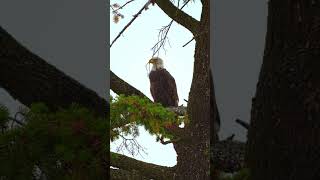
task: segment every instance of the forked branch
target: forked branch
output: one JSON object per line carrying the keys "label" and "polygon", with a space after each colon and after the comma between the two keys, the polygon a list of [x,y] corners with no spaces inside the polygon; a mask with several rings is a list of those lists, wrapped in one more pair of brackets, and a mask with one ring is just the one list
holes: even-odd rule
{"label": "forked branch", "polygon": [[[156,0],[156,4],[171,18],[179,24],[181,25],[190,31],[191,33],[196,34],[199,25],[199,21],[198,21],[183,11],[182,12],[182,8],[178,8],[168,0]],[[190,1],[191,0],[187,0],[185,4]]]}

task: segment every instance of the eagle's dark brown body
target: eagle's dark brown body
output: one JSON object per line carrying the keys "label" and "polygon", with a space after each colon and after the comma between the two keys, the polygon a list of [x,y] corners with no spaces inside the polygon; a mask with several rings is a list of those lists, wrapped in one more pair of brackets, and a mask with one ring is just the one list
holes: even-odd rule
{"label": "eagle's dark brown body", "polygon": [[150,88],[151,94],[154,100],[154,102],[160,103],[165,107],[174,106],[178,106],[178,102],[179,100],[177,92],[176,84],[174,79],[171,75],[166,69],[162,68],[163,69],[158,69],[154,71],[151,71],[149,75],[150,83]]}

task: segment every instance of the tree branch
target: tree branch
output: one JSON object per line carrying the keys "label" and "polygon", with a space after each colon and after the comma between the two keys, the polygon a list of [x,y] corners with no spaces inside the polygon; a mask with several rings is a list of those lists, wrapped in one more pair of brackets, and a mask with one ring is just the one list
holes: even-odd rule
{"label": "tree branch", "polygon": [[250,126],[250,124],[246,122],[239,119],[234,120],[243,127],[248,130]]}
{"label": "tree branch", "polygon": [[191,16],[187,14],[183,11],[178,8],[168,0],[156,0],[156,4],[161,8],[164,13],[165,13],[176,22],[184,27],[194,34],[196,34],[198,29],[199,23],[199,21],[198,21]]}
{"label": "tree branch", "polygon": [[133,180],[148,180],[150,179],[143,176],[142,176],[137,172],[133,171],[129,172],[131,171],[128,171],[120,169],[114,169],[110,168],[110,176],[112,180],[130,180],[128,179]]}
{"label": "tree branch", "polygon": [[48,63],[40,57],[31,52],[14,39],[13,37],[0,26],[0,86],[4,88],[13,98],[18,100],[24,105],[29,106],[33,103],[38,102],[44,102],[50,109],[55,110],[60,107],[67,107],[72,103],[77,103],[91,110],[101,117],[105,117],[108,116],[109,110],[109,103],[95,92],[81,84],[77,81]]}
{"label": "tree branch", "polygon": [[110,72],[110,89],[114,92],[119,95],[122,94],[127,96],[136,95],[141,97],[145,97],[148,98],[142,92],[132,86],[128,83],[126,82],[111,71]]}
{"label": "tree branch", "polygon": [[161,179],[172,179],[174,176],[173,172],[174,168],[175,167],[169,167],[161,166],[153,164],[140,161],[114,152],[109,152],[111,153],[111,157],[110,166],[116,167],[123,170],[130,171],[134,170],[136,171],[143,176],[148,177],[146,178]]}
{"label": "tree branch", "polygon": [[[135,0],[130,0],[128,1],[124,4],[116,9],[113,9],[113,11],[119,11],[119,10],[124,8],[125,6],[134,1]],[[113,8],[111,4],[110,6]],[[113,4],[114,5],[117,3]]]}
{"label": "tree branch", "polygon": [[133,14],[133,17],[127,25],[120,31],[116,37],[112,42],[110,45],[110,49],[112,46],[117,40],[124,32],[135,20],[142,12],[142,11],[147,9],[150,3],[150,1],[148,1],[134,16]]}

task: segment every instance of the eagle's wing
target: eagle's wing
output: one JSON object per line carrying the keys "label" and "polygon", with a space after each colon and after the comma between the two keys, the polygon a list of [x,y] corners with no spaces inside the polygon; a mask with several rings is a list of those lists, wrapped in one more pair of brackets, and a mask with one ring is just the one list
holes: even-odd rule
{"label": "eagle's wing", "polygon": [[178,106],[178,97],[176,85],[174,78],[171,76],[169,72],[164,69],[163,69],[155,71],[151,71],[149,75],[150,83],[150,91],[152,96],[154,100],[154,102],[158,102],[162,104],[162,105],[166,107],[169,106]]}
{"label": "eagle's wing", "polygon": [[168,89],[169,97],[172,97],[174,101],[174,106],[178,106],[179,98],[177,93],[177,89],[175,80],[171,74],[165,69],[163,69],[163,76],[165,76],[167,88]]}
{"label": "eagle's wing", "polygon": [[155,100],[156,96],[155,98],[155,92],[154,87],[155,87],[154,83],[150,81],[150,91],[153,99]]}

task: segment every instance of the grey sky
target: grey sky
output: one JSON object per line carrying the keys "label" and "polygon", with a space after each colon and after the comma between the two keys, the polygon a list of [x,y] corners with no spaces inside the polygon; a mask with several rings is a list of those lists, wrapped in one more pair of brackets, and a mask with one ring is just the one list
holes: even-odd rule
{"label": "grey sky", "polygon": [[233,121],[237,118],[244,120],[249,121],[251,108],[251,99],[254,95],[263,55],[265,34],[266,30],[267,10],[267,2],[258,0],[217,0],[212,3],[211,10],[213,17],[211,20],[211,49],[211,56],[213,53],[213,66],[215,86],[216,96],[222,124],[220,135],[224,138],[234,133],[236,134],[236,139],[244,141],[246,138],[246,130]]}
{"label": "grey sky", "polygon": [[[0,5],[0,24],[12,35],[20,42],[30,50],[83,84],[97,92],[101,97],[105,97],[107,92],[107,87],[106,82],[108,54],[109,48],[107,44],[109,36],[108,35],[107,2],[103,0],[96,1],[78,0],[70,0],[66,1],[62,0],[30,0],[26,1],[16,0],[1,0]],[[0,102],[6,104],[15,109],[18,104],[2,89],[0,91]]]}

